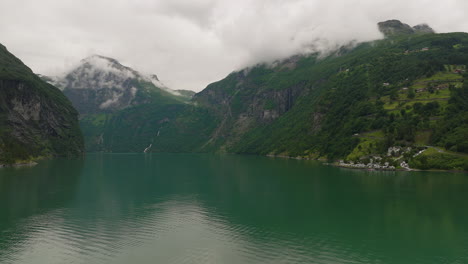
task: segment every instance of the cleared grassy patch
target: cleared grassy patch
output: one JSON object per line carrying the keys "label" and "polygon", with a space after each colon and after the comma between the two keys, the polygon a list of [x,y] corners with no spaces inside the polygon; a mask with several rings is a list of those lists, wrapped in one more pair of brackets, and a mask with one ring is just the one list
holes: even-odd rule
{"label": "cleared grassy patch", "polygon": [[442,148],[436,147],[429,147],[427,150],[417,157],[410,162],[410,166],[418,169],[429,170],[427,169],[446,170],[463,170],[468,171],[468,155],[458,153],[448,152]]}
{"label": "cleared grassy patch", "polygon": [[427,99],[429,100],[417,100],[406,102],[405,104],[401,105],[401,108],[406,108],[404,107],[409,106],[413,107],[414,104],[419,103],[423,104],[424,105],[431,102],[437,101],[441,107],[446,106],[448,102],[448,99],[434,100],[433,100]]}
{"label": "cleared grassy patch", "polygon": [[[346,160],[357,160],[362,157],[365,156],[376,153],[377,147],[383,139],[383,136],[381,139],[377,137],[365,137],[359,136],[360,140],[360,142],[346,158]],[[378,131],[375,135],[379,135]]]}
{"label": "cleared grassy patch", "polygon": [[384,132],[381,130],[377,130],[375,131],[367,132],[359,134],[359,137],[367,137],[380,138],[384,138],[385,136]]}
{"label": "cleared grassy patch", "polygon": [[425,98],[449,98],[451,94],[450,90],[448,89],[442,89],[437,91],[436,91],[432,93],[425,91],[427,92],[422,92],[417,94],[416,97]]}
{"label": "cleared grassy patch", "polygon": [[440,99],[436,100],[432,99],[423,100],[419,99],[421,100],[416,100],[404,102],[398,102],[388,103],[383,105],[383,108],[391,113],[398,114],[403,108],[407,113],[411,112],[411,108],[417,103],[420,103],[424,105],[428,103],[430,103],[436,101],[438,102],[440,107],[443,108],[447,106],[448,104],[448,99]]}
{"label": "cleared grassy patch", "polygon": [[387,110],[393,110],[399,107],[399,102],[387,102],[389,103],[385,103],[383,106],[384,109]]}
{"label": "cleared grassy patch", "polygon": [[414,99],[449,99],[450,97],[450,90],[446,89],[441,89],[443,90],[439,90],[432,93],[428,92],[428,91],[417,93]]}
{"label": "cleared grassy patch", "polygon": [[416,82],[422,82],[441,81],[453,81],[462,80],[463,78],[462,76],[456,73],[448,72],[439,72],[430,77],[421,79]]}

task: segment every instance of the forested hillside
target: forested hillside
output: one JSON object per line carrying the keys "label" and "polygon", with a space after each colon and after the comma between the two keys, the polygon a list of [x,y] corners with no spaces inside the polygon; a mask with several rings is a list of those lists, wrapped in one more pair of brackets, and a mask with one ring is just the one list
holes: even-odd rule
{"label": "forested hillside", "polygon": [[8,164],[28,162],[39,157],[58,156],[75,156],[84,153],[83,140],[78,122],[78,114],[66,97],[55,87],[43,81],[16,57],[10,53],[4,46],[0,45],[0,164]]}
{"label": "forested hillside", "polygon": [[[151,151],[167,151],[172,152],[189,151],[220,152],[300,157],[359,162],[377,157],[396,166],[403,160],[419,168],[466,169],[466,157],[455,153],[468,153],[468,125],[466,72],[468,63],[468,33],[433,34],[428,26],[419,26],[410,33],[393,34],[382,40],[344,47],[332,53],[295,56],[285,60],[266,65],[260,65],[232,73],[221,81],[211,84],[203,91],[195,95],[190,104],[132,108],[124,113],[101,120],[95,119],[85,124],[99,124],[102,149],[108,151],[142,151],[152,143]],[[437,159],[453,159],[453,164],[445,167],[437,165]],[[399,150],[388,153],[391,146]],[[92,129],[84,127],[85,133]]]}

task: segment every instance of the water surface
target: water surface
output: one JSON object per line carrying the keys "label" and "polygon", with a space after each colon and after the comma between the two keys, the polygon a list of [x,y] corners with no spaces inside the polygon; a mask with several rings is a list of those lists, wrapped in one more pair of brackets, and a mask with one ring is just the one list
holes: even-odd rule
{"label": "water surface", "polygon": [[408,172],[376,172],[349,170],[321,165],[317,162],[277,159],[251,156],[225,156],[185,154],[90,154],[84,160],[66,160],[60,159],[41,162],[36,168],[0,169],[0,263],[197,263],[425,263],[468,263],[468,174]]}

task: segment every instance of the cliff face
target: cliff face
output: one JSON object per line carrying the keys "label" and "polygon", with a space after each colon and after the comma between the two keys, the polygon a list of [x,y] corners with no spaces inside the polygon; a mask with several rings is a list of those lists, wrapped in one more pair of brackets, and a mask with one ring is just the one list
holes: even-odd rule
{"label": "cliff face", "polygon": [[259,76],[257,75],[256,70],[266,70],[265,74],[270,71],[260,66],[253,69],[253,73],[246,71],[237,72],[233,73],[223,80],[217,83],[212,84],[201,92],[195,95],[193,100],[197,105],[209,108],[221,121],[207,146],[215,145],[221,148],[221,150],[226,150],[237,143],[245,133],[256,127],[270,124],[289,111],[295,104],[298,98],[308,92],[305,82],[299,82],[280,89],[271,89],[267,87],[261,88],[255,82]]}
{"label": "cliff face", "polygon": [[13,163],[41,156],[74,156],[83,153],[83,141],[78,122],[78,114],[66,97],[55,87],[43,81],[18,59],[8,52],[5,47],[0,45],[0,163]]}

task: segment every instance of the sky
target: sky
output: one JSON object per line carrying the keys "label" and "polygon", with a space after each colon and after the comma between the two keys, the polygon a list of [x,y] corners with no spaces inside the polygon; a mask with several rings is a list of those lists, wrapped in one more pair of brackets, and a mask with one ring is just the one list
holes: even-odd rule
{"label": "sky", "polygon": [[233,71],[259,63],[268,62],[311,51],[325,51],[354,40],[367,41],[383,38],[375,24],[390,19],[398,19],[412,26],[422,23],[427,23],[438,32],[468,32],[468,1],[464,0],[311,0],[79,0],[0,0],[0,43],[4,45],[35,72],[48,75],[60,75],[84,58],[96,54],[115,58],[125,65],[147,74],[157,74],[160,80],[172,89],[202,90],[210,83],[220,80]]}

